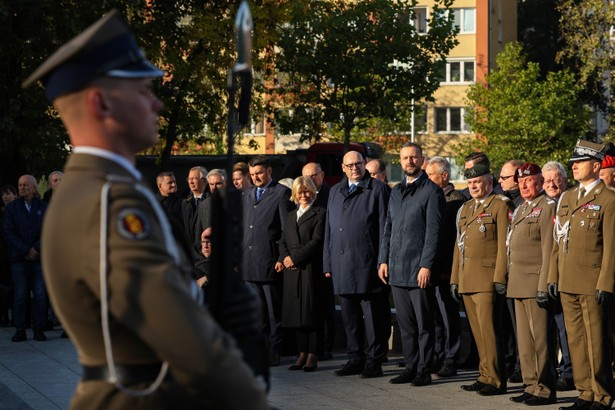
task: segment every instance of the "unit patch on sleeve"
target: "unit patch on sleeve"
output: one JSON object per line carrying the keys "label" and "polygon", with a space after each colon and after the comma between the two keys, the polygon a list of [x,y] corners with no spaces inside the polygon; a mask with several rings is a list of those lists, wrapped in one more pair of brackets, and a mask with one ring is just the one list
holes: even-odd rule
{"label": "unit patch on sleeve", "polygon": [[148,237],[151,232],[151,224],[150,222],[141,211],[135,208],[129,208],[120,212],[117,218],[117,224],[116,224],[119,234],[123,237],[130,240],[140,240]]}

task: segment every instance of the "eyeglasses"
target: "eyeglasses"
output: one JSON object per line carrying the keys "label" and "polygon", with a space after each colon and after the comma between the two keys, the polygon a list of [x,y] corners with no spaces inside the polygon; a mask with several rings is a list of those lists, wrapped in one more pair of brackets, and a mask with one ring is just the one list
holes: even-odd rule
{"label": "eyeglasses", "polygon": [[308,175],[306,176],[312,179],[321,174],[324,171],[320,171],[310,175]]}
{"label": "eyeglasses", "polygon": [[358,168],[363,165],[363,162],[361,161],[359,162],[347,164],[343,164],[346,168],[350,169],[354,168]]}
{"label": "eyeglasses", "polygon": [[514,174],[512,175],[504,176],[500,176],[499,178],[504,181],[505,181],[510,178],[515,176],[514,175]]}
{"label": "eyeglasses", "polygon": [[370,173],[370,176],[374,177],[379,174],[383,173],[385,171],[377,171],[379,172]]}

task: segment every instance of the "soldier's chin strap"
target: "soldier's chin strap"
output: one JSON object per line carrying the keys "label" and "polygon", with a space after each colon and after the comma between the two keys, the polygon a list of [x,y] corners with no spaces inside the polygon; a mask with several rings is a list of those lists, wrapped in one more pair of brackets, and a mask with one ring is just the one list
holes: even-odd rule
{"label": "soldier's chin strap", "polygon": [[[110,189],[114,181],[123,180],[123,178],[108,177],[109,179],[103,186],[101,192],[100,239],[100,260],[99,273],[101,300],[100,312],[101,316],[101,323],[106,359],[110,377],[108,381],[116,386],[119,390],[128,395],[134,397],[142,397],[151,394],[157,390],[165,378],[168,371],[168,362],[164,361],[161,366],[160,372],[152,384],[148,388],[137,390],[131,389],[121,384],[118,378],[113,356],[110,331],[109,326],[108,303],[108,294],[107,277],[108,265],[107,261],[108,257],[107,247],[108,239],[108,201]],[[169,231],[169,227],[164,222],[164,215],[161,215],[159,207],[153,206],[157,217],[161,222],[161,226],[167,242],[169,238],[173,238]],[[176,261],[180,258],[174,243],[167,247]],[[136,187],[140,192],[146,191],[140,187],[137,184]],[[121,182],[135,183],[130,179]]]}

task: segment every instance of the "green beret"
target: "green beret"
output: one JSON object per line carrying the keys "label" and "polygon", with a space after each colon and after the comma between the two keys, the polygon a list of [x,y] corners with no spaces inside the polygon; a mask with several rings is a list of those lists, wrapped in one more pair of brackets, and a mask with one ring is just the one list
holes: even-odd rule
{"label": "green beret", "polygon": [[477,164],[476,164],[472,167],[466,170],[464,174],[465,178],[468,179],[475,178],[490,173],[490,170],[488,166],[484,164],[480,163],[479,163]]}

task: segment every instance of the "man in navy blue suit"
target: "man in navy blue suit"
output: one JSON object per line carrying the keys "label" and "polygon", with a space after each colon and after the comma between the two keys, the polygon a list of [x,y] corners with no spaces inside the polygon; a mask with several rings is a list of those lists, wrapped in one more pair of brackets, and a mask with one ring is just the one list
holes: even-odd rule
{"label": "man in navy blue suit", "polygon": [[390,309],[388,301],[389,288],[379,280],[377,272],[377,261],[379,244],[384,228],[388,203],[388,186],[380,181],[372,178],[366,171],[364,158],[359,152],[351,151],[344,155],[342,167],[345,174],[343,180],[331,188],[327,210],[327,221],[325,229],[325,242],[323,256],[323,273],[332,276],[335,293],[340,296],[341,312],[347,339],[347,348],[349,360],[343,368],[336,371],[336,375],[341,376],[360,374],[364,378],[369,378],[382,376],[381,364],[386,358],[390,333]]}
{"label": "man in navy blue suit", "polygon": [[252,158],[249,163],[250,175],[254,186],[242,196],[243,204],[243,238],[242,273],[247,285],[252,287],[258,295],[263,307],[264,332],[268,335],[270,352],[269,364],[273,366],[279,364],[279,348],[282,341],[281,330],[282,282],[281,273],[276,272],[274,268],[279,256],[278,243],[281,238],[287,213],[295,206],[290,201],[291,190],[272,179],[272,170],[269,160],[263,156]]}
{"label": "man in navy blue suit", "polygon": [[390,380],[393,384],[410,383],[415,386],[423,386],[431,383],[430,369],[432,365],[434,350],[434,305],[435,294],[431,276],[437,252],[445,202],[443,190],[432,182],[422,170],[424,160],[421,147],[414,143],[407,143],[400,149],[400,166],[407,177],[392,190],[388,210],[384,234],[380,245],[379,264],[379,276],[382,281],[391,285],[407,368],[401,374]]}
{"label": "man in navy blue suit", "polygon": [[48,301],[42,272],[40,254],[41,250],[40,241],[43,219],[47,204],[40,199],[36,190],[37,182],[32,175],[24,175],[19,178],[18,185],[19,198],[10,203],[5,209],[3,222],[4,226],[4,237],[9,247],[11,268],[14,291],[14,305],[13,312],[16,332],[12,339],[13,343],[27,340],[26,331],[26,296],[31,290],[33,295],[33,338],[38,341],[45,341],[46,337],[43,331],[47,321]]}

